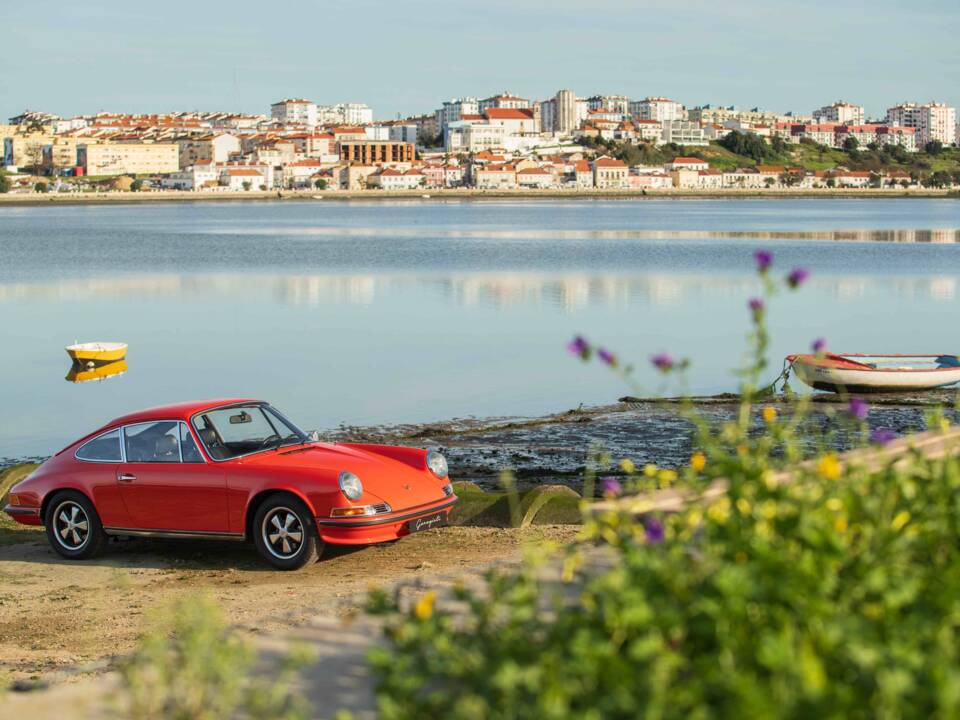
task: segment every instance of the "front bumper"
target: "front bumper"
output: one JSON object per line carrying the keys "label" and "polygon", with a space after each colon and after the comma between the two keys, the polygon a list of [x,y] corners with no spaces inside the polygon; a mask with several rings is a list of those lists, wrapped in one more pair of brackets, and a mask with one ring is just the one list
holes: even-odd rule
{"label": "front bumper", "polygon": [[441,513],[445,520],[458,499],[455,495],[442,501],[379,516],[356,518],[335,518],[325,517],[316,519],[320,538],[325,542],[332,544],[373,544],[395,540],[410,534],[409,522]]}
{"label": "front bumper", "polygon": [[3,510],[7,514],[13,519],[19,523],[26,525],[38,526],[42,524],[40,516],[40,508],[6,505]]}

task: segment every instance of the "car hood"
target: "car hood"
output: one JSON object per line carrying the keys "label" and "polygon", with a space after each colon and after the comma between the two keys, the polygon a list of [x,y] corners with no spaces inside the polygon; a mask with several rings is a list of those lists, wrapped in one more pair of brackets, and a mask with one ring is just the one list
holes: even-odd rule
{"label": "car hood", "polygon": [[295,469],[319,472],[335,481],[341,471],[350,471],[360,478],[366,495],[372,495],[391,504],[394,511],[436,501],[445,497],[442,488],[444,482],[425,469],[419,470],[404,462],[361,448],[345,445],[322,443],[312,443],[307,445],[284,448],[247,457],[243,461],[244,465],[283,470]]}

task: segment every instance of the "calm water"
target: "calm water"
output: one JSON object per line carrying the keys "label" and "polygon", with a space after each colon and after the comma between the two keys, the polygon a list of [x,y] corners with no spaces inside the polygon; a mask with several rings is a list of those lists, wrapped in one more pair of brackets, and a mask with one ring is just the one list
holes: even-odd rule
{"label": "calm water", "polygon": [[[639,363],[638,379],[654,392],[659,386],[645,359],[661,349],[692,359],[691,390],[707,393],[734,389],[731,369],[741,361],[747,327],[746,300],[758,291],[750,256],[759,246],[773,249],[779,272],[800,264],[814,273],[803,292],[777,297],[771,313],[774,362],[823,335],[835,351],[960,353],[956,291],[960,280],[960,200],[910,200],[682,200],[542,202],[307,202],[0,208],[0,398],[0,458],[51,452],[110,417],[142,406],[198,397],[253,396],[269,399],[307,428],[429,420],[471,415],[529,415],[612,400],[625,392],[619,381],[598,367],[584,366],[565,355],[564,344],[580,331]],[[130,344],[128,373],[104,382],[74,384],[63,380],[70,366],[62,347],[76,340],[119,340]]]}

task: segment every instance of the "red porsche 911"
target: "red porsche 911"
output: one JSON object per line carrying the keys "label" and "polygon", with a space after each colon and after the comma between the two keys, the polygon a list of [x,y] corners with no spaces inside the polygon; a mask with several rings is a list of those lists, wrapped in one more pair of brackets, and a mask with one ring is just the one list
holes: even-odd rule
{"label": "red porsche 911", "polygon": [[121,536],[252,540],[265,560],[278,569],[297,570],[317,560],[324,544],[369,544],[392,541],[416,531],[445,525],[450,511],[457,500],[449,480],[446,460],[440,453],[407,447],[320,442],[314,434],[306,434],[265,401],[235,399],[175,404],[137,412],[116,419],[57,453],[28,477],[11,488],[6,513],[24,525],[44,525],[51,547],[63,557],[78,560],[92,557],[101,550],[110,536]]}

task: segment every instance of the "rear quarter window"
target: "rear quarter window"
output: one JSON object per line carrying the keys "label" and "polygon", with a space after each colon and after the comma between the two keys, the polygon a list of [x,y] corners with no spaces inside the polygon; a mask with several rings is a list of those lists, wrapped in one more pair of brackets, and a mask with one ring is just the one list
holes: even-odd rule
{"label": "rear quarter window", "polygon": [[112,430],[97,437],[83,444],[76,452],[76,457],[81,460],[96,462],[121,462],[120,430]]}

